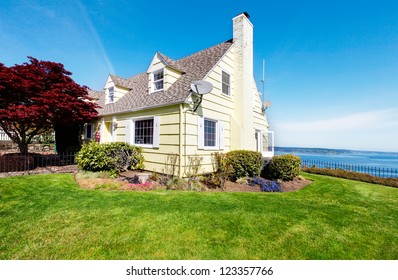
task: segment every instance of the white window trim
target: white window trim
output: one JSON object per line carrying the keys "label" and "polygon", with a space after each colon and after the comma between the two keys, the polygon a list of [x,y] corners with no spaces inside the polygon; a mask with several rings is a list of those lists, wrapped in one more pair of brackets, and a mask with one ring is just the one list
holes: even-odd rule
{"label": "white window trim", "polygon": [[256,129],[256,135],[255,133],[256,139],[256,150],[257,152],[261,152],[262,154],[263,150],[263,131]]}
{"label": "white window trim", "polygon": [[[221,92],[222,96],[226,96],[231,97],[232,95],[232,76],[228,71],[222,70],[221,72],[221,76],[220,80],[221,84]],[[222,78],[224,72],[225,74],[229,75],[229,92],[228,94],[224,93],[222,88],[223,84],[223,82]]]}
{"label": "white window trim", "polygon": [[[201,150],[216,151],[225,149],[225,141],[224,124],[219,120],[214,119],[206,117],[198,116],[198,149]],[[204,131],[204,122],[205,120],[212,121],[216,123],[216,145],[214,146],[205,146]]]}
{"label": "white window trim", "polygon": [[[151,75],[152,75],[151,79],[152,77],[151,88],[152,89],[151,91],[152,93],[162,91],[164,90],[165,82],[164,84],[165,74],[164,68],[157,70],[152,72]],[[160,72],[163,72],[163,78],[156,81],[156,82],[161,80],[162,82],[162,88],[160,89],[155,89],[155,75]]]}
{"label": "white window trim", "polygon": [[[160,136],[160,117],[158,116],[149,116],[145,117],[131,118],[126,121],[126,142],[132,144],[130,145],[139,146],[145,148],[159,148],[160,144],[159,142]],[[138,121],[146,120],[150,120],[152,119],[153,121],[153,143],[151,144],[136,144],[135,141],[135,122]]]}

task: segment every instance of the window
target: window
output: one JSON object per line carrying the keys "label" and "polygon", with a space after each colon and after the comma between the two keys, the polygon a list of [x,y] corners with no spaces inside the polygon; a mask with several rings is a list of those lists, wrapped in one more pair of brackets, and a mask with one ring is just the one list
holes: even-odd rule
{"label": "window", "polygon": [[213,150],[223,150],[225,145],[224,126],[223,122],[217,120],[205,118],[198,115],[198,149]]}
{"label": "window", "polygon": [[212,120],[205,119],[204,122],[204,146],[207,147],[216,147],[216,138],[217,134],[216,132],[217,122]]}
{"label": "window", "polygon": [[84,131],[85,139],[92,139],[93,137],[93,124],[89,123],[87,123],[84,128]]}
{"label": "window", "polygon": [[222,93],[228,95],[230,95],[230,75],[227,73],[223,71],[222,72]]}
{"label": "window", "polygon": [[159,148],[160,130],[160,116],[152,116],[154,117],[135,118],[127,120],[126,124],[125,141],[131,144],[141,146],[147,148]]}
{"label": "window", "polygon": [[163,90],[164,73],[162,68],[162,70],[158,71],[153,73],[153,92]]}
{"label": "window", "polygon": [[114,87],[110,87],[108,90],[108,103],[110,103],[114,102]]}
{"label": "window", "polygon": [[134,144],[148,144],[152,145],[153,143],[154,119],[148,119],[146,120],[139,120],[135,121],[134,140]]}

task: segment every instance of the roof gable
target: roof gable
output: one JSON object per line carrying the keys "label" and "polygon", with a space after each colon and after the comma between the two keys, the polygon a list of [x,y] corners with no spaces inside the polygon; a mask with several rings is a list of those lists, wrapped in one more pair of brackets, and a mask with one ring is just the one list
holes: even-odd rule
{"label": "roof gable", "polygon": [[[99,98],[99,105],[102,107],[98,110],[100,115],[106,115],[115,114],[123,112],[135,111],[185,102],[190,93],[190,83],[195,80],[202,80],[213,68],[230,48],[233,45],[232,40],[227,41],[219,44],[178,60],[174,60],[162,54],[157,52],[153,58],[151,64],[146,72],[140,74],[127,79],[111,75],[112,81],[116,84],[125,85],[122,86],[131,90],[117,101],[106,105],[102,103],[103,98]],[[149,93],[148,88],[149,79],[148,74],[159,69],[152,66],[161,64],[164,67],[170,67],[183,73],[167,90]]]}
{"label": "roof gable", "polygon": [[176,64],[174,60],[165,55],[160,53],[161,52],[156,52],[146,72],[147,74],[151,73],[161,69],[165,67],[168,67],[173,69],[182,74],[186,71],[181,70]]}

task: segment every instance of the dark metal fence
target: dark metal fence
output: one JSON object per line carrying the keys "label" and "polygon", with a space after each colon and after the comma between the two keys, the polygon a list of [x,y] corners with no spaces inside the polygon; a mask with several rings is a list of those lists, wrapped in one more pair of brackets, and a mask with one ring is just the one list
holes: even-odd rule
{"label": "dark metal fence", "polygon": [[16,172],[20,171],[25,172],[39,167],[60,166],[66,166],[75,164],[75,157],[76,153],[67,153],[65,154],[29,154],[25,155],[15,154],[5,154],[0,157],[0,173],[7,172]]}
{"label": "dark metal fence", "polygon": [[332,162],[328,162],[313,160],[302,160],[301,167],[316,167],[320,168],[339,169],[355,172],[368,174],[373,176],[385,178],[398,178],[398,169],[379,167],[369,166],[365,165],[361,165],[342,163]]}

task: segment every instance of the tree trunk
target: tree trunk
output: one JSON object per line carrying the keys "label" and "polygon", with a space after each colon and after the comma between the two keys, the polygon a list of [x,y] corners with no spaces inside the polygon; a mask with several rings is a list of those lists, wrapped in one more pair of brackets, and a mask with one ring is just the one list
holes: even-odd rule
{"label": "tree trunk", "polygon": [[28,143],[24,142],[19,142],[21,143],[17,143],[19,150],[21,155],[27,155],[28,153]]}
{"label": "tree trunk", "polygon": [[55,130],[55,135],[56,149],[58,154],[68,153],[72,152],[76,152],[80,150],[81,146],[81,133],[82,129],[81,125],[77,124],[68,125],[56,124],[54,128]]}

